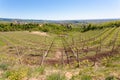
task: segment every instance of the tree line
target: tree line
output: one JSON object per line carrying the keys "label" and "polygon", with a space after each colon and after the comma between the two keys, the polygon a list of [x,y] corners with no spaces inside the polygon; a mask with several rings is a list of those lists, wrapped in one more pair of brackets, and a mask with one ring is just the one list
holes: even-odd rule
{"label": "tree line", "polygon": [[111,22],[98,23],[94,23],[82,24],[81,27],[81,32],[85,32],[91,30],[101,29],[106,28],[116,27],[120,27],[120,21],[109,21]]}
{"label": "tree line", "polygon": [[0,31],[4,32],[11,31],[41,31],[45,32],[58,33],[72,31],[76,31],[87,32],[85,31],[100,29],[112,27],[119,27],[120,25],[120,21],[110,21],[112,22],[97,23],[83,23],[85,24],[80,23],[80,25],[76,27],[75,27],[71,24],[64,24],[50,23],[41,24],[35,23],[22,24],[8,23],[0,23]]}

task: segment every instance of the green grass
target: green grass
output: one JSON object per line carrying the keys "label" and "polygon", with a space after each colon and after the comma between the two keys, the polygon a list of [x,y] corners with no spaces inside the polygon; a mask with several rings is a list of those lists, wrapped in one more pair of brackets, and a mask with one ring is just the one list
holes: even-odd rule
{"label": "green grass", "polygon": [[46,80],[66,80],[65,76],[59,73],[54,73],[50,75],[48,75]]}

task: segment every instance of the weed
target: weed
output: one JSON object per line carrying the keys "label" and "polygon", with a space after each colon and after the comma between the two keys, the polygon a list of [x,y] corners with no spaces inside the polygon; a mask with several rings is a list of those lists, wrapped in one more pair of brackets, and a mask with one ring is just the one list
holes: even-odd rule
{"label": "weed", "polygon": [[109,76],[104,79],[106,80],[119,80],[115,77],[113,76]]}
{"label": "weed", "polygon": [[37,67],[35,70],[35,72],[39,73],[40,74],[44,74],[45,70],[45,67],[43,66],[39,66],[41,67]]}
{"label": "weed", "polygon": [[6,74],[5,72],[4,77],[8,78],[10,80],[21,80],[26,77],[28,76],[28,74],[29,70],[25,68],[18,68],[18,69],[6,71]]}
{"label": "weed", "polygon": [[46,77],[48,78],[45,80],[66,80],[66,77],[63,75],[58,74],[60,73],[54,73],[52,74]]}
{"label": "weed", "polygon": [[92,77],[89,75],[83,75],[82,77],[81,75],[81,80],[92,80]]}
{"label": "weed", "polygon": [[7,70],[9,65],[4,63],[1,63],[0,65],[0,69],[3,70]]}

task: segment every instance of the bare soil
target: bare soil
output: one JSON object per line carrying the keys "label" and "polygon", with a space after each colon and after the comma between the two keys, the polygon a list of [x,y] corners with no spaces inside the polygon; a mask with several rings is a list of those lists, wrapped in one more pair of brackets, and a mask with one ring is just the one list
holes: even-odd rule
{"label": "bare soil", "polygon": [[48,34],[44,32],[34,31],[35,32],[31,32],[31,34],[34,34],[42,36],[50,36]]}

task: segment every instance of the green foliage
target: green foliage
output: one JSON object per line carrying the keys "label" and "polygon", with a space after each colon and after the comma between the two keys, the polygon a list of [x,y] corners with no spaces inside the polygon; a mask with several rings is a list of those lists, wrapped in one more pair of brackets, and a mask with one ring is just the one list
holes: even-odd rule
{"label": "green foliage", "polygon": [[89,75],[83,75],[81,78],[81,80],[92,80],[92,77]]}
{"label": "green foliage", "polygon": [[5,43],[4,42],[0,40],[0,46],[3,46]]}
{"label": "green foliage", "polygon": [[99,24],[95,24],[91,23],[81,25],[81,32],[85,32],[91,30],[101,29],[111,27],[109,28],[114,27],[120,27],[120,21],[112,21],[110,22],[105,22],[100,24],[99,22]]}
{"label": "green foliage", "polygon": [[107,67],[110,67],[111,66],[112,58],[108,57],[104,58],[103,58],[101,62],[102,64],[103,65]]}
{"label": "green foliage", "polygon": [[5,31],[3,32],[8,31],[24,31],[28,30],[29,31],[30,30],[38,27],[38,24],[30,24],[32,23],[26,24],[15,24],[11,23],[7,23],[5,24],[0,24],[0,31]]}
{"label": "green foliage", "polygon": [[6,80],[4,78],[0,78],[0,80]]}
{"label": "green foliage", "polygon": [[25,24],[18,24],[8,23],[4,24],[0,23],[0,31],[6,32],[7,31],[30,31],[28,32],[35,31],[40,31],[53,33],[60,34],[67,31],[72,30],[68,28],[66,27],[68,26],[62,26],[64,25],[50,23],[48,24],[42,24],[42,26],[39,26],[39,24],[31,24],[33,23]]}
{"label": "green foliage", "polygon": [[110,21],[112,22],[108,22],[96,24],[91,23],[83,24],[82,24],[78,26],[76,25],[78,27],[73,26],[69,24],[62,24],[52,23],[42,24],[41,26],[38,24],[34,24],[36,23],[32,24],[34,23],[22,24],[7,23],[0,23],[0,31],[35,31],[33,30],[38,31],[40,31],[53,33],[60,34],[65,33],[63,32],[75,31],[80,32],[78,31],[85,32],[91,30],[101,29],[111,27],[119,27],[120,25],[120,21]]}
{"label": "green foliage", "polygon": [[109,76],[104,79],[106,80],[119,80],[115,77],[113,76]]}
{"label": "green foliage", "polygon": [[40,28],[38,29],[44,32],[48,32],[52,33],[61,34],[63,32],[67,31],[68,29],[64,26],[63,26],[56,24],[45,24]]}
{"label": "green foliage", "polygon": [[78,75],[74,75],[76,76],[71,76],[73,77],[69,80],[80,80],[80,76]]}
{"label": "green foliage", "polygon": [[45,80],[66,80],[66,77],[63,75],[58,74],[60,73],[54,73],[52,74],[46,77],[48,78]]}
{"label": "green foliage", "polygon": [[4,63],[1,63],[0,65],[0,69],[5,70],[7,70],[9,65]]}
{"label": "green foliage", "polygon": [[69,80],[92,80],[92,77],[89,75],[85,74],[83,75],[79,75],[71,76],[73,77]]}
{"label": "green foliage", "polygon": [[29,70],[25,68],[18,68],[18,69],[6,71],[7,72],[3,75],[10,80],[21,80],[26,77],[27,77],[27,76],[29,72]]}
{"label": "green foliage", "polygon": [[44,66],[40,66],[36,68],[35,71],[35,72],[40,74],[44,74],[45,70],[45,67]]}

